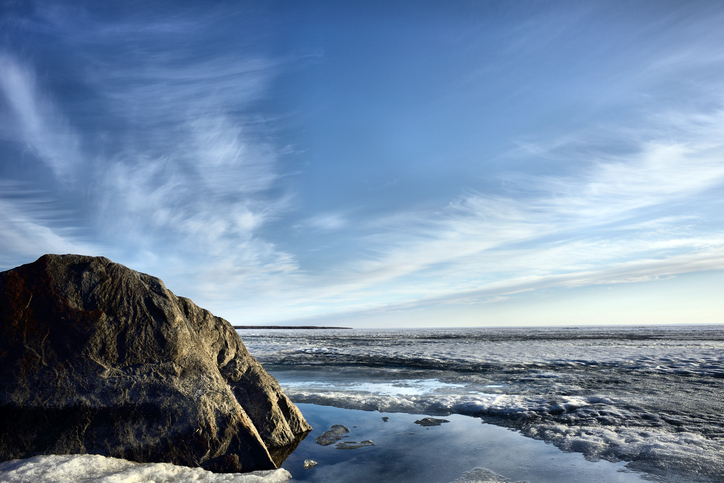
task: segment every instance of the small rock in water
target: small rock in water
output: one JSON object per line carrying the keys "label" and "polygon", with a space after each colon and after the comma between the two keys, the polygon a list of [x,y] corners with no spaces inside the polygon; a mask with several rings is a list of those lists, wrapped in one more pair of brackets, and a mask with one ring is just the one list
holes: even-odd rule
{"label": "small rock in water", "polygon": [[376,445],[370,440],[366,440],[359,443],[354,441],[337,443],[336,449],[357,449],[363,447],[372,446]]}
{"label": "small rock in water", "polygon": [[382,418],[383,422],[388,422],[389,418],[390,417],[385,417],[387,416],[383,417]]}
{"label": "small rock in water", "polygon": [[321,435],[316,438],[315,441],[322,446],[326,446],[334,443],[345,437],[350,431],[348,428],[342,425],[332,425],[330,430],[326,431]]}
{"label": "small rock in water", "polygon": [[304,468],[308,470],[312,468],[318,464],[316,461],[309,459],[305,459],[303,464]]}
{"label": "small rock in water", "polygon": [[428,427],[431,426],[439,426],[443,423],[447,423],[450,421],[443,419],[438,419],[430,417],[427,417],[420,420],[416,420],[414,424],[419,424],[419,425]]}

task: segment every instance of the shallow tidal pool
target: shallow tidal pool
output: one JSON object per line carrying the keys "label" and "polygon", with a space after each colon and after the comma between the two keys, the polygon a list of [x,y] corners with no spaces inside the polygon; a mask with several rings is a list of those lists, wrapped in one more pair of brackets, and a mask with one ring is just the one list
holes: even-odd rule
{"label": "shallow tidal pool", "polygon": [[[314,429],[282,466],[291,473],[294,481],[333,482],[434,482],[447,483],[456,481],[471,482],[588,483],[623,483],[644,481],[639,474],[626,469],[623,463],[613,463],[606,461],[589,462],[579,453],[564,453],[552,445],[525,437],[511,430],[483,423],[479,419],[460,415],[434,416],[449,421],[438,426],[423,426],[414,422],[423,419],[424,415],[343,409],[310,404],[297,404]],[[340,442],[361,442],[370,439],[375,445],[355,449],[338,449],[335,444],[324,446],[316,443],[314,439],[336,424],[345,425],[350,431]],[[304,468],[304,460],[315,460],[317,465],[309,469]]]}

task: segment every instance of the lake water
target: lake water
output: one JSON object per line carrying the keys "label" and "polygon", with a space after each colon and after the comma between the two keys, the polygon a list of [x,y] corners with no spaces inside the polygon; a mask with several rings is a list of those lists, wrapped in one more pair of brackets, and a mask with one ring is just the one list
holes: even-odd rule
{"label": "lake water", "polygon": [[[328,482],[393,482],[404,483],[464,481],[505,482],[525,481],[540,483],[618,483],[643,482],[638,473],[626,470],[623,463],[589,462],[580,454],[562,452],[552,445],[522,436],[508,429],[482,423],[479,419],[457,414],[434,419],[447,421],[435,426],[423,426],[414,422],[421,420],[422,415],[341,409],[300,403],[300,408],[315,429],[282,466],[293,475],[293,481]],[[316,443],[314,439],[335,424],[341,424],[351,430],[340,443],[372,441],[375,446],[366,446],[356,449],[339,449],[333,444],[324,447]],[[303,465],[309,458],[319,464],[311,469],[305,469]]]}
{"label": "lake water", "polygon": [[[344,419],[359,418],[360,438],[373,440],[377,446],[352,450],[324,450],[324,464],[373,477],[390,472],[390,459],[363,455],[395,455],[393,460],[410,462],[415,453],[423,456],[407,467],[424,468],[431,455],[448,454],[444,459],[456,462],[444,472],[428,469],[418,475],[431,475],[414,481],[453,481],[477,467],[484,467],[511,481],[598,481],[582,475],[566,480],[550,473],[571,466],[575,455],[582,471],[605,472],[599,481],[635,481],[641,475],[661,481],[724,482],[724,327],[718,326],[700,327],[648,327],[421,330],[249,330],[239,331],[251,353],[278,379],[292,400],[303,405],[316,430],[324,431],[332,424],[350,425]],[[452,422],[420,432],[419,439],[405,431],[373,434],[396,425],[409,426],[421,415],[444,417]],[[291,466],[307,452],[321,451],[310,436],[285,466],[298,479],[307,477]],[[319,406],[360,410],[331,418]],[[494,436],[503,456],[482,457],[492,449],[483,443]],[[326,472],[321,463],[309,472],[324,481]],[[542,450],[516,454],[517,450],[534,443]],[[470,434],[456,444],[449,432]],[[518,470],[517,464],[530,466],[527,471]],[[494,466],[507,458],[511,464]],[[391,419],[382,424],[383,413]],[[375,438],[387,441],[384,447]],[[619,473],[623,467],[632,473]]]}

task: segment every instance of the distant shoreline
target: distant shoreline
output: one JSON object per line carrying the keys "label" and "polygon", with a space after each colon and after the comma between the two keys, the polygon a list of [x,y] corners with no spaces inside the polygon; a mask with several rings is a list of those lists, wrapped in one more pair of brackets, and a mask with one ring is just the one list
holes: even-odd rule
{"label": "distant shoreline", "polygon": [[352,327],[342,327],[320,326],[246,326],[234,325],[233,328],[237,330],[262,329],[303,329],[307,330],[328,329],[352,330]]}

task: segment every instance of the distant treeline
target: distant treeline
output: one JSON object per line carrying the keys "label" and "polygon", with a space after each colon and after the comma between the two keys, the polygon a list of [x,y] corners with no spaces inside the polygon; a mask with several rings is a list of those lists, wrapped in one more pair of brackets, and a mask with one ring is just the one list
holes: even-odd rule
{"label": "distant treeline", "polygon": [[341,327],[319,326],[244,326],[234,325],[233,328],[238,330],[259,329],[305,329],[309,330],[314,329],[340,329],[351,330],[351,327]]}

